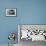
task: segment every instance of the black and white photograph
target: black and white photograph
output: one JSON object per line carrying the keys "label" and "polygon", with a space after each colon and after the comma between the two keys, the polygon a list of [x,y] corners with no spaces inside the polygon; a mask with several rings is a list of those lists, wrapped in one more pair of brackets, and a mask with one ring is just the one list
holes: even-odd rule
{"label": "black and white photograph", "polygon": [[16,8],[11,8],[13,9],[6,9],[6,16],[16,16]]}
{"label": "black and white photograph", "polygon": [[[37,45],[38,43],[40,46],[43,42],[46,42],[46,25],[37,25],[25,24],[22,24],[18,25],[18,41],[20,42],[20,46],[31,46],[33,43],[33,46],[34,46],[35,43]],[[40,44],[40,43],[41,43],[41,44]]]}

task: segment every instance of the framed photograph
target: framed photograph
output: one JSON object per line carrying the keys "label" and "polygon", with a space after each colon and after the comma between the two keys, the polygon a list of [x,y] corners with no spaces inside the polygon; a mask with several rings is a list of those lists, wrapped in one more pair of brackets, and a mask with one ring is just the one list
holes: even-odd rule
{"label": "framed photograph", "polygon": [[11,8],[13,9],[8,8],[10,9],[6,9],[6,16],[16,16],[16,8]]}
{"label": "framed photograph", "polygon": [[18,42],[21,42],[22,44],[22,40],[24,44],[24,40],[28,40],[35,41],[46,41],[46,24],[19,24],[18,27]]}

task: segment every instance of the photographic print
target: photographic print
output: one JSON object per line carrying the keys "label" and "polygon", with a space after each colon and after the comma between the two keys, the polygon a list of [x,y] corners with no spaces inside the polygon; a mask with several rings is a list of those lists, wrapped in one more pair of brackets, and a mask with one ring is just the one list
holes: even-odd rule
{"label": "photographic print", "polygon": [[[27,24],[29,25],[26,24],[25,25],[21,25],[21,27],[20,24],[18,30],[20,27],[20,30],[19,29],[20,32],[20,40],[25,40],[38,41],[46,41],[46,25],[31,25]],[[18,32],[18,33],[19,33],[19,32]]]}
{"label": "photographic print", "polygon": [[16,9],[14,8],[10,9],[6,9],[6,16],[16,16]]}

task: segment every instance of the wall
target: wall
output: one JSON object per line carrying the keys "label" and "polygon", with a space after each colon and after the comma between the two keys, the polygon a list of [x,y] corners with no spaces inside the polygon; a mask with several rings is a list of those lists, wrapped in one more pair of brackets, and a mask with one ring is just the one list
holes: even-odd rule
{"label": "wall", "polygon": [[22,6],[21,4],[22,12],[21,15],[22,13],[21,18],[21,24],[46,24],[46,0],[26,0],[22,1]]}
{"label": "wall", "polygon": [[[18,32],[17,28],[17,24],[46,24],[46,0],[0,0],[0,44],[7,44],[8,42],[7,35],[8,37],[9,32]],[[17,16],[15,17],[6,17],[5,14],[5,8],[17,8]],[[16,42],[17,44],[17,39]]]}
{"label": "wall", "polygon": [[[21,6],[19,1],[13,0],[0,0],[0,44],[7,44],[8,42],[8,34],[11,32],[16,32],[16,35],[18,31],[17,28],[17,24],[21,23],[20,22],[20,17],[21,13],[20,15],[21,10],[20,6],[21,8]],[[17,8],[17,16],[15,17],[6,17],[5,12],[6,8]],[[17,43],[17,41],[18,43],[17,38],[15,42]],[[20,9],[20,10],[19,11],[19,9]]]}

